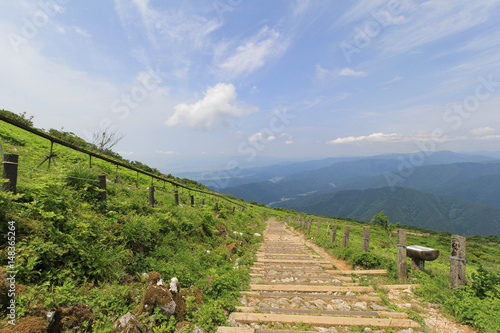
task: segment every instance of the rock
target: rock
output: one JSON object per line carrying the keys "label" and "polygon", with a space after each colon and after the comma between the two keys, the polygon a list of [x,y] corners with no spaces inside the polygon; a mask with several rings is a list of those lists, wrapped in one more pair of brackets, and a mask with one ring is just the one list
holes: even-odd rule
{"label": "rock", "polygon": [[85,321],[87,323],[88,327],[87,331],[91,331],[94,315],[92,309],[87,305],[81,303],[70,307],[64,308],[61,311],[61,321],[60,321],[63,331],[77,330],[82,331],[82,325]]}
{"label": "rock", "polygon": [[374,331],[369,327],[367,327],[363,330],[368,333],[370,333]]}
{"label": "rock", "polygon": [[229,253],[232,254],[236,254],[237,250],[237,248],[236,243],[232,243],[227,246],[228,250]]}
{"label": "rock", "polygon": [[276,303],[282,305],[289,305],[289,302],[287,298],[281,298],[277,300]]}
{"label": "rock", "polygon": [[49,324],[46,319],[40,317],[28,316],[22,318],[16,319],[16,325],[8,325],[0,331],[3,333],[15,333],[19,332],[28,333],[49,333]]}
{"label": "rock", "polygon": [[296,296],[292,298],[291,301],[291,302],[298,303],[302,302],[303,300],[303,298]]}
{"label": "rock", "polygon": [[356,310],[363,311],[367,310],[367,303],[365,302],[356,302],[353,306],[354,309]]}
{"label": "rock", "polygon": [[314,327],[315,330],[321,333],[323,333],[328,332],[328,328],[322,327]]}
{"label": "rock", "polygon": [[386,306],[375,304],[371,304],[370,307],[372,310],[377,311],[387,311],[389,308]]}
{"label": "rock", "polygon": [[129,312],[128,313],[118,319],[114,325],[112,331],[112,333],[142,333],[146,332],[146,330],[142,324],[138,321],[136,317]]}
{"label": "rock", "polygon": [[349,290],[346,294],[346,296],[355,296],[355,293],[350,291]]}
{"label": "rock", "polygon": [[180,293],[180,284],[176,278],[172,278],[168,290],[163,282],[159,273],[155,272],[150,272],[148,280],[146,290],[144,293],[141,303],[136,314],[147,312],[150,316],[152,314],[155,308],[160,308],[163,314],[164,315],[169,318],[173,315],[178,322],[182,322],[186,313],[185,302]]}
{"label": "rock", "polygon": [[406,329],[398,331],[398,333],[413,333],[413,329],[411,328],[407,328],[409,329]]}
{"label": "rock", "polygon": [[258,233],[254,233],[254,236],[259,237],[263,236],[262,235]]}
{"label": "rock", "polygon": [[316,305],[316,306],[321,308],[327,305],[327,304],[324,300],[320,299],[318,299],[312,302]]}
{"label": "rock", "polygon": [[344,300],[338,299],[333,299],[332,302],[333,307],[338,310],[341,311],[350,311],[351,309],[351,308],[348,303]]}

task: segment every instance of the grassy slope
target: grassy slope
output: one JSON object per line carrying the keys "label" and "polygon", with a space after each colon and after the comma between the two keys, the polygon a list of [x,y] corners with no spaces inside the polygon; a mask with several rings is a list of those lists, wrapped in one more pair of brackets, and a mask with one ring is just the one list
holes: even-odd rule
{"label": "grassy slope", "polygon": [[[4,236],[6,221],[16,221],[18,282],[26,284],[26,290],[15,298],[19,302],[18,315],[26,315],[37,308],[49,309],[81,302],[90,305],[96,315],[93,330],[107,332],[117,318],[128,311],[134,312],[145,286],[141,273],[156,270],[167,280],[176,275],[184,288],[195,285],[203,291],[205,300],[201,307],[188,307],[188,319],[211,330],[225,322],[225,315],[238,301],[238,290],[245,287],[248,280],[248,271],[244,266],[250,264],[258,242],[253,233],[262,231],[264,219],[271,214],[285,217],[298,215],[289,212],[254,206],[243,211],[237,210],[235,216],[223,207],[220,218],[214,218],[213,201],[207,195],[205,208],[199,208],[200,196],[196,198],[197,208],[188,207],[188,192],[181,195],[182,207],[174,207],[172,187],[166,186],[166,193],[157,192],[157,205],[154,209],[147,206],[147,187],[151,179],[140,178],[140,190],[128,189],[135,186],[136,174],[120,171],[119,178],[123,186],[108,184],[109,195],[107,209],[95,201],[97,193],[93,183],[68,181],[65,177],[51,175],[22,168],[19,173],[19,196],[15,197],[0,191],[0,224]],[[419,292],[431,302],[444,304],[447,310],[465,322],[472,323],[489,333],[488,325],[496,325],[500,316],[500,299],[480,298],[465,293],[451,293],[448,287],[450,234],[424,234],[417,228],[408,227],[408,244],[417,244],[440,249],[441,255],[437,261],[427,263],[425,273],[411,273],[410,277],[425,285]],[[325,223],[319,236],[313,231],[316,241],[337,256],[345,258],[355,264],[373,267],[384,267],[390,270],[389,279],[394,276],[396,250],[392,246],[385,232],[376,226],[372,225],[370,255],[360,254],[362,229],[363,224],[347,220],[351,224],[351,237],[348,249],[339,248],[345,220],[327,219],[339,225],[337,241],[333,245],[325,235],[326,227]],[[50,143],[0,122],[1,142],[5,153],[19,153],[21,165],[36,167],[48,152]],[[496,237],[471,237],[467,245],[467,274],[470,279],[483,266],[500,276],[500,240]],[[92,171],[87,170],[88,157],[61,147],[56,147],[58,168],[51,168],[51,172],[78,175],[85,179],[106,171],[109,179],[114,179],[115,167],[97,161]],[[234,269],[236,258],[229,255],[226,244],[243,241],[237,253],[240,269]],[[0,262],[5,265],[7,255],[3,238],[0,249]],[[230,237],[220,237],[216,226],[227,228]],[[243,232],[243,240],[235,236],[232,231]],[[458,302],[457,298],[465,295],[468,302]],[[488,302],[488,309],[483,309],[484,302]]]}
{"label": "grassy slope", "polygon": [[[440,250],[440,256],[436,261],[426,262],[425,272],[411,271],[411,260],[407,260],[409,282],[421,284],[424,286],[417,290],[417,294],[430,302],[442,305],[444,310],[460,321],[473,326],[481,332],[493,333],[500,331],[500,236],[483,237],[479,236],[474,236],[467,239],[467,264],[466,269],[467,287],[456,291],[451,291],[449,287],[450,265],[450,233],[438,233],[423,229],[410,226],[403,226],[407,231],[407,245],[419,245]],[[397,252],[385,230],[377,225],[350,220],[328,219],[320,218],[323,222],[320,233],[316,234],[316,227],[312,226],[310,237],[314,237],[314,242],[323,247],[330,253],[336,257],[342,258],[357,267],[376,268],[384,268],[388,270],[388,281],[378,281],[387,284],[396,283],[396,262]],[[370,253],[361,252],[363,233],[363,229],[365,225],[370,225]],[[338,225],[336,241],[331,244],[330,236],[326,236],[327,223]],[[350,225],[350,235],[348,248],[341,247],[344,230],[346,225]],[[418,320],[418,314],[409,309],[409,316]],[[391,233],[392,242],[396,243],[396,232]],[[487,295],[482,294],[485,289]],[[298,224],[292,223],[296,228]]]}
{"label": "grassy slope", "polygon": [[[233,214],[231,204],[223,200],[195,193],[195,207],[190,207],[189,193],[185,190],[180,191],[181,208],[174,205],[173,186],[156,183],[156,207],[148,207],[148,187],[151,180],[144,176],[139,177],[139,189],[135,189],[136,173],[119,169],[119,184],[108,183],[108,201],[106,207],[96,200],[99,194],[97,183],[66,178],[66,174],[87,179],[97,179],[97,175],[105,173],[108,179],[114,179],[116,170],[111,164],[93,159],[93,169],[88,168],[88,156],[60,146],[54,145],[57,167],[52,166],[49,171],[58,175],[19,167],[18,196],[0,192],[0,223],[2,235],[7,235],[7,221],[16,221],[16,282],[26,285],[26,290],[16,297],[18,317],[26,316],[37,309],[49,309],[77,303],[84,303],[90,306],[95,314],[94,331],[109,331],[116,319],[129,311],[133,313],[140,300],[145,283],[142,273],[158,271],[166,281],[176,276],[184,289],[193,285],[205,292],[205,303],[199,308],[193,308],[188,313],[189,320],[212,330],[225,319],[224,313],[237,304],[238,292],[248,282],[247,265],[250,264],[259,239],[254,236],[254,232],[262,232],[265,215],[261,210],[248,207],[243,213],[240,207]],[[1,141],[4,153],[20,154],[20,165],[36,168],[48,153],[50,145],[48,141],[4,123],[0,122]],[[6,240],[4,236],[1,240],[0,260],[4,266],[7,262]],[[235,256],[228,253],[227,244],[243,242]],[[214,209],[215,201],[220,205],[220,216],[216,219]],[[220,235],[219,230],[227,230],[229,236]],[[235,236],[232,231],[243,232],[243,237]],[[202,197],[206,203],[203,209],[199,207]],[[234,269],[238,257],[240,269]],[[47,163],[39,168],[47,171]]]}

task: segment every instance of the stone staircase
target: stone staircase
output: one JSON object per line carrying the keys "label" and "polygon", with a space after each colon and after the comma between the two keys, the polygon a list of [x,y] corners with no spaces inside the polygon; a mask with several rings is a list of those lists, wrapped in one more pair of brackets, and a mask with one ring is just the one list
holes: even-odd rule
{"label": "stone staircase", "polygon": [[[378,330],[384,332],[387,327],[395,331],[413,332],[413,329],[423,330],[418,323],[408,318],[406,313],[393,311],[383,304],[382,299],[378,297],[372,286],[359,285],[356,277],[366,274],[385,274],[385,270],[337,270],[330,261],[323,258],[308,248],[297,234],[287,229],[283,223],[271,219],[264,234],[265,239],[258,252],[258,260],[252,268],[250,290],[242,292],[241,305],[230,316],[228,321],[233,327],[219,327],[217,333],[276,333],[309,331],[320,332],[349,332],[358,331],[374,332]],[[393,285],[389,286],[379,286],[389,289],[397,288],[408,289],[410,285]]]}

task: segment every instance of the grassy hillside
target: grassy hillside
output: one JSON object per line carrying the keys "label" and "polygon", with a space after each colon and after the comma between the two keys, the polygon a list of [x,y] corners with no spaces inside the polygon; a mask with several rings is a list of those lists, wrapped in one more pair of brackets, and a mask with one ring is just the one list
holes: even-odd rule
{"label": "grassy hillside", "polygon": [[[438,260],[426,262],[424,272],[411,269],[411,260],[407,259],[408,282],[422,284],[421,288],[417,289],[416,293],[431,303],[440,305],[443,310],[454,316],[460,321],[473,326],[480,332],[495,333],[500,331],[500,236],[483,237],[477,236],[467,238],[467,264],[466,268],[467,286],[452,291],[449,286],[450,272],[450,233],[437,233],[432,231],[410,226],[403,226],[407,231],[407,245],[419,245],[440,250]],[[367,223],[346,219],[321,219],[323,221],[320,232],[316,234],[316,227],[311,228],[310,239],[336,257],[343,258],[356,267],[361,268],[384,268],[388,270],[388,275],[387,279],[378,280],[379,283],[395,283],[397,249],[392,244],[386,230],[377,224]],[[370,245],[369,252],[361,252],[363,233],[363,227],[370,225]],[[337,241],[331,244],[331,237],[326,235],[327,224],[337,224]],[[350,227],[349,245],[345,248],[341,247],[341,240],[346,224]],[[413,310],[407,310],[410,317],[422,323],[417,312]],[[396,233],[392,230],[391,235],[392,241],[396,242]],[[300,229],[299,224],[291,222],[294,227]],[[376,288],[378,282],[372,282]],[[316,222],[319,218],[313,217]]]}
{"label": "grassy hillside", "polygon": [[328,216],[341,216],[363,221],[370,221],[372,217],[383,209],[391,220],[402,224],[416,226],[435,230],[452,232],[464,235],[486,235],[493,234],[500,235],[500,209],[493,207],[476,204],[460,199],[442,196],[401,187],[397,187],[393,189],[387,187],[379,189],[341,191],[333,193],[310,197],[300,200],[281,203],[285,207],[313,214]]}
{"label": "grassy hillside", "polygon": [[[0,262],[8,271],[9,254],[7,236],[10,225],[15,231],[15,262],[17,291],[15,298],[17,323],[33,321],[46,311],[64,308],[73,304],[84,304],[90,307],[94,319],[79,324],[94,332],[110,332],[115,321],[127,312],[135,313],[139,304],[146,285],[147,273],[155,271],[168,283],[172,277],[177,277],[182,288],[193,301],[187,304],[185,320],[210,330],[225,322],[227,313],[237,304],[240,289],[248,282],[248,266],[253,260],[253,254],[260,239],[254,233],[262,232],[265,215],[262,208],[239,202],[246,207],[244,212],[239,205],[233,214],[232,208],[235,204],[212,196],[195,193],[195,207],[190,206],[189,190],[180,190],[180,206],[174,206],[173,185],[156,181],[155,208],[147,205],[151,178],[141,175],[138,179],[140,188],[136,188],[137,173],[121,168],[115,184],[117,168],[110,163],[94,159],[90,170],[88,156],[56,144],[54,148],[57,166],[39,165],[49,152],[50,142],[0,121],[1,144],[4,154],[12,153],[19,154],[18,195],[0,191]],[[100,192],[95,181],[98,174],[107,174],[107,205],[97,200]],[[148,322],[149,326],[166,327],[175,323],[164,318]],[[191,291],[196,289],[202,292],[204,299],[197,304]],[[197,188],[205,188],[189,180],[185,185]],[[2,313],[6,310],[5,298],[2,297]],[[219,215],[215,214],[215,202],[219,207]],[[4,315],[0,328],[6,324]],[[205,199],[205,205],[201,207],[201,199]]]}

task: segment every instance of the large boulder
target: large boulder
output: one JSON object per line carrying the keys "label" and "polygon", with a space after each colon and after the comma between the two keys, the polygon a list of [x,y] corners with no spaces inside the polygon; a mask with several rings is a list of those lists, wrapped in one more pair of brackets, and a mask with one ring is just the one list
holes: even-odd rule
{"label": "large boulder", "polygon": [[146,328],[138,321],[136,317],[129,312],[128,313],[118,319],[114,325],[112,331],[112,333],[144,333],[146,332]]}
{"label": "large boulder", "polygon": [[180,285],[176,278],[173,278],[169,286],[166,286],[161,278],[160,274],[156,272],[150,272],[148,278],[146,290],[144,293],[141,303],[137,312],[137,314],[146,313],[150,315],[153,314],[155,308],[159,308],[163,315],[169,318],[173,315],[178,322],[183,320],[186,313],[185,302],[180,293]]}

